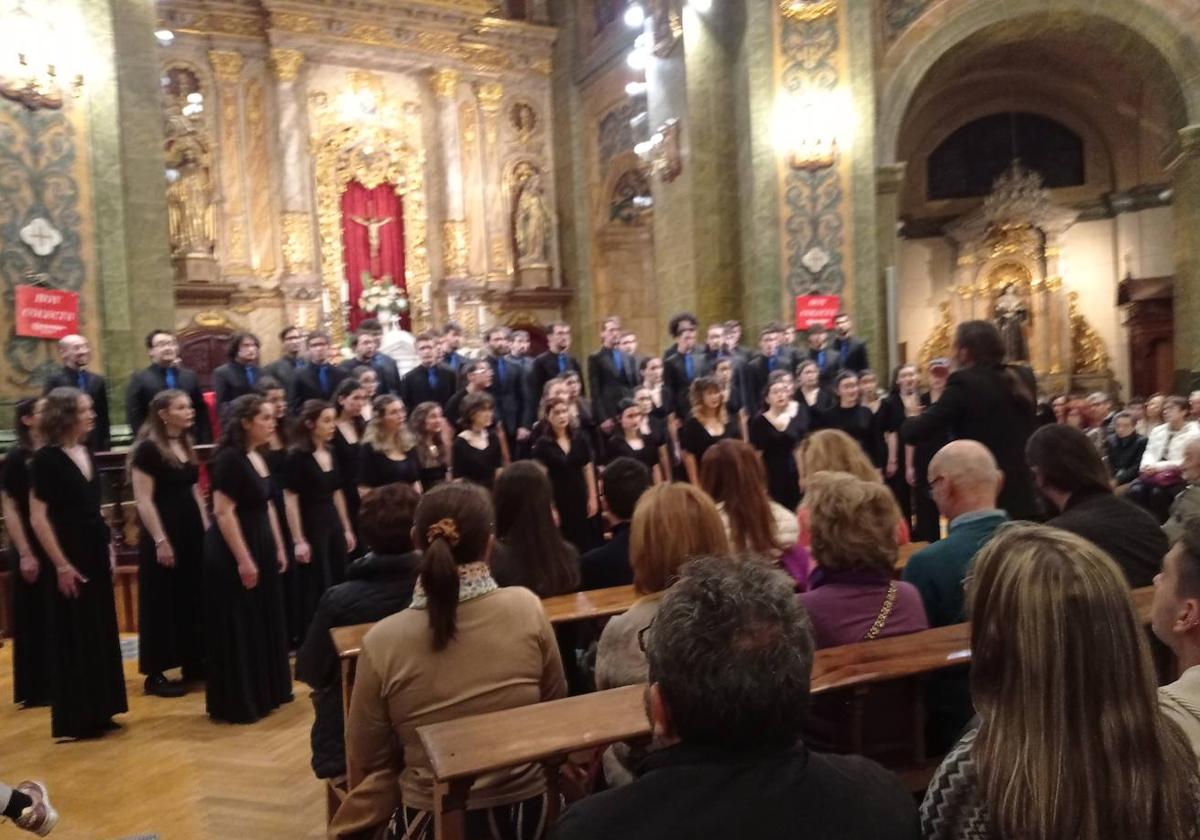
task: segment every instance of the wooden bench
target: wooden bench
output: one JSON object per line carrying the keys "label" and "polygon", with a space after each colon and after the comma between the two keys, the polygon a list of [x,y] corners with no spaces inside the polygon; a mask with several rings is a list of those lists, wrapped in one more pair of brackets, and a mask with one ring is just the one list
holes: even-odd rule
{"label": "wooden bench", "polygon": [[[438,723],[417,729],[435,776],[435,823],[437,840],[461,840],[464,836],[465,807],[470,786],[482,774],[513,766],[538,763],[545,769],[552,820],[557,815],[559,767],[572,752],[602,748],[614,742],[646,738],[651,734],[642,699],[645,686],[638,685]],[[814,657],[812,691],[815,696],[917,677],[970,662],[969,625],[961,624],[911,634],[821,650]],[[1134,601],[1141,621],[1148,624],[1153,590],[1149,587],[1133,591]]]}

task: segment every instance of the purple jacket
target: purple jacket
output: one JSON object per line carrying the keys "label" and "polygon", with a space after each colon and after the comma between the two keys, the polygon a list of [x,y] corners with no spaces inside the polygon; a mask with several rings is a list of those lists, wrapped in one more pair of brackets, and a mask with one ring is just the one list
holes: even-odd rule
{"label": "purple jacket", "polygon": [[[864,572],[831,572],[818,568],[809,579],[809,590],[798,596],[810,617],[815,644],[818,649],[863,641],[879,615],[886,596],[889,578]],[[919,592],[912,584],[896,581],[897,593],[893,607],[878,638],[900,635],[928,629],[929,625]]]}

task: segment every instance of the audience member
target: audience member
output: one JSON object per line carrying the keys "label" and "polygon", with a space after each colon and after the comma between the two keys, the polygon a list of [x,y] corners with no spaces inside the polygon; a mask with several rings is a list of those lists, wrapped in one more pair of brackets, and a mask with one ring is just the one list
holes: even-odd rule
{"label": "audience member", "polygon": [[[487,567],[492,544],[492,507],[484,491],[470,484],[446,484],[424,494],[416,510],[414,537],[423,554],[418,582],[410,607],[379,622],[363,639],[346,733],[346,759],[358,769],[360,782],[347,794],[329,828],[329,837],[340,840],[367,835],[432,840],[434,833],[434,775],[417,730],[428,724],[560,698],[567,692],[554,633],[537,596],[521,587],[499,588]],[[465,828],[467,837],[492,836],[536,840],[543,835],[547,805],[545,777],[539,764],[497,770],[476,781],[467,796]]]}
{"label": "audience member", "polygon": [[639,500],[652,484],[650,473],[643,464],[630,457],[619,457],[608,463],[601,476],[601,502],[612,523],[611,538],[602,545],[587,552],[581,559],[582,590],[591,590],[633,584],[633,572],[629,561],[630,541],[630,523]]}
{"label": "audience member", "polygon": [[641,764],[639,778],[628,785],[586,799],[570,807],[551,835],[557,840],[604,838],[671,840],[743,836],[757,840],[870,838],[874,840],[913,840],[919,836],[916,810],[901,781],[864,757],[827,755],[810,751],[801,739],[809,694],[814,645],[804,616],[784,576],[757,562],[714,555],[688,563],[679,582],[664,597],[653,622],[638,634],[648,663],[647,713],[652,726],[654,749]]}
{"label": "audience member", "polygon": [[490,562],[492,574],[500,586],[523,586],[542,598],[578,591],[580,587],[580,556],[574,546],[563,539],[555,523],[551,483],[541,465],[532,461],[518,461],[500,471],[495,481],[494,498],[496,517],[496,539]]}
{"label": "audience member", "polygon": [[1195,516],[1200,515],[1200,493],[1195,489],[1200,483],[1200,436],[1189,441],[1185,449],[1181,470],[1182,477],[1186,484],[1183,490],[1177,495],[1172,503],[1167,520],[1162,526],[1170,544],[1174,544],[1183,536],[1183,523]]}
{"label": "audience member", "polygon": [[91,398],[96,418],[94,427],[85,443],[94,452],[110,451],[111,447],[111,436],[107,384],[104,377],[86,369],[91,360],[91,349],[89,341],[81,335],[73,334],[59,339],[58,348],[61,367],[46,378],[43,389],[43,396],[58,387],[71,387],[76,388]]}
{"label": "audience member", "polygon": [[1116,565],[1095,545],[1075,535],[1040,525],[1021,524],[1005,526],[977,557],[967,595],[972,657],[971,689],[980,722],[944,760],[927,791],[922,808],[922,830],[925,840],[983,840],[1002,838],[1105,840],[1112,838],[1193,838],[1200,815],[1197,799],[1200,783],[1195,757],[1181,732],[1159,709],[1148,646],[1126,583]]}
{"label": "audience member", "polygon": [[960,323],[956,329],[953,350],[958,369],[950,375],[941,398],[918,416],[908,418],[899,430],[903,443],[918,444],[949,433],[953,438],[978,440],[991,451],[1005,477],[998,505],[1014,518],[1027,518],[1037,513],[1031,477],[1025,461],[1025,445],[1034,428],[1037,386],[1032,373],[1026,366],[1004,363],[1004,343],[996,327],[989,322],[976,320]]}
{"label": "audience member", "polygon": [[312,768],[318,779],[333,779],[346,773],[340,662],[330,635],[332,628],[379,621],[407,607],[411,601],[421,561],[421,555],[413,549],[412,532],[414,513],[420,497],[410,485],[394,484],[378,488],[361,506],[359,527],[369,552],[349,563],[345,570],[345,581],[331,587],[321,596],[303,643],[296,656],[296,678],[311,686],[314,718],[311,734]]}
{"label": "audience member", "polygon": [[1048,524],[1071,532],[1090,540],[1109,554],[1125,574],[1130,586],[1136,588],[1150,585],[1168,547],[1166,538],[1154,519],[1145,510],[1113,494],[1109,477],[1095,448],[1083,433],[1067,425],[1050,425],[1038,429],[1028,441],[1027,458],[1037,488],[1058,513]]}
{"label": "audience member", "polygon": [[1139,431],[1148,438],[1152,430],[1164,422],[1164,412],[1166,395],[1162,393],[1155,393],[1148,398],[1145,407],[1144,428]]}
{"label": "audience member", "polygon": [[[596,660],[596,685],[599,690],[644,683],[648,680],[646,657],[640,641],[642,631],[653,623],[663,596],[678,577],[681,566],[691,558],[729,553],[729,548],[724,526],[716,506],[706,494],[688,483],[658,484],[646,491],[637,504],[631,524],[629,559],[633,570],[635,591],[640,597],[626,612],[611,619],[601,633]],[[618,744],[606,751],[603,762],[605,776],[610,786],[630,782],[640,752],[631,752],[629,745]]]}
{"label": "audience member", "polygon": [[1174,396],[1164,399],[1163,415],[1164,421],[1150,432],[1139,475],[1126,493],[1129,498],[1150,510],[1160,523],[1166,520],[1171,501],[1184,487],[1181,469],[1183,454],[1189,442],[1200,435],[1200,425],[1188,419],[1188,403],[1183,397]]}
{"label": "audience member", "polygon": [[248,332],[235,332],[229,338],[226,351],[227,363],[216,368],[212,375],[213,388],[216,404],[219,414],[223,414],[230,403],[238,397],[257,392],[257,383],[264,373],[259,366],[261,347],[261,342],[255,334]]}
{"label": "audience member", "polygon": [[212,434],[210,421],[195,373],[179,364],[178,345],[175,335],[168,330],[156,329],[148,334],[145,342],[151,363],[148,367],[133,374],[127,386],[126,395],[126,417],[132,435],[136,435],[149,413],[149,404],[156,394],[166,389],[177,389],[187,393],[197,411],[194,435],[196,444],[212,443]]}
{"label": "audience member", "polygon": [[1151,613],[1151,626],[1157,638],[1168,646],[1174,654],[1180,675],[1176,681],[1159,689],[1160,705],[1164,713],[1182,729],[1196,755],[1200,759],[1200,518],[1190,517],[1182,524],[1180,538],[1164,557],[1162,569],[1154,578],[1154,596]]}
{"label": "audience member", "polygon": [[990,451],[977,441],[962,440],[949,443],[934,456],[929,466],[929,485],[934,502],[948,523],[947,537],[914,553],[903,571],[902,578],[915,586],[920,593],[930,625],[936,627],[965,622],[963,587],[974,557],[1003,523],[1009,521],[1006,512],[997,508],[997,498],[1004,480]]}
{"label": "audience member", "polygon": [[1112,433],[1107,436],[1104,448],[1110,473],[1119,492],[1137,478],[1147,442],[1145,437],[1137,433],[1135,420],[1132,414],[1123,411],[1115,414],[1112,421]]}
{"label": "audience member", "polygon": [[848,474],[819,473],[809,480],[803,505],[810,512],[811,550],[816,566],[809,579],[809,590],[799,596],[811,617],[815,646],[823,648],[915,632],[929,627],[920,594],[912,584],[894,581],[897,550],[894,536],[900,513],[892,495],[879,481],[867,482]]}

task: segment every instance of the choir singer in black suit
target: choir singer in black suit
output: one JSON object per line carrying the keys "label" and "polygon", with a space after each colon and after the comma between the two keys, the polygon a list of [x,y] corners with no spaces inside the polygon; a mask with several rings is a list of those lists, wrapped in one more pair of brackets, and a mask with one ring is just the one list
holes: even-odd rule
{"label": "choir singer in black suit", "polygon": [[295,375],[307,365],[307,359],[304,352],[305,342],[304,334],[301,328],[293,324],[281,330],[279,336],[283,349],[283,355],[277,360],[266,366],[265,372],[284,384],[289,394],[293,391]]}
{"label": "choir singer in black suit", "polygon": [[90,397],[96,417],[94,427],[84,442],[94,452],[108,451],[111,447],[111,438],[107,391],[104,377],[86,369],[91,360],[91,351],[89,341],[84,336],[72,334],[64,337],[57,343],[62,366],[46,379],[43,395],[58,387],[75,387]]}
{"label": "choir singer in black suit", "polygon": [[169,389],[181,390],[188,394],[196,411],[195,425],[193,429],[195,442],[199,444],[212,443],[212,435],[208,412],[200,390],[196,373],[179,365],[179,347],[175,335],[167,330],[153,330],[147,335],[146,344],[151,364],[146,368],[133,374],[128,384],[126,394],[126,415],[131,433],[135,435],[148,415],[150,403],[159,392]]}
{"label": "choir singer in black suit", "polygon": [[429,331],[418,335],[415,340],[415,347],[419,363],[403,376],[401,382],[400,395],[410,415],[415,413],[416,407],[425,402],[435,402],[444,409],[449,400],[457,392],[457,374],[449,367],[437,362],[438,337]]}
{"label": "choir singer in black suit", "polygon": [[547,332],[548,350],[537,357],[532,364],[529,379],[529,396],[534,407],[540,405],[545,385],[548,381],[572,371],[582,376],[582,369],[577,359],[570,355],[571,329],[568,324],[558,322],[548,325]]}
{"label": "choir singer in black suit", "polygon": [[306,340],[309,356],[309,364],[296,375],[295,384],[289,402],[289,414],[297,417],[304,402],[313,399],[329,402],[338,384],[350,374],[329,362],[331,347],[330,336],[322,331],[314,331],[308,335]]}
{"label": "choir singer in black suit", "polygon": [[609,433],[613,426],[613,418],[619,414],[621,402],[631,398],[638,379],[631,369],[631,359],[618,347],[622,332],[619,318],[611,316],[604,320],[601,330],[601,348],[588,358],[588,376],[589,390],[597,419],[601,421],[602,430]]}
{"label": "choir singer in black suit", "polygon": [[343,362],[342,367],[347,373],[360,366],[365,366],[375,370],[379,380],[378,394],[391,394],[400,395],[400,376],[397,364],[393,358],[379,351],[382,345],[383,331],[378,321],[374,319],[365,319],[360,325],[354,336],[354,357]]}
{"label": "choir singer in black suit", "polygon": [[509,354],[511,338],[511,332],[507,326],[494,326],[484,335],[489,349],[485,359],[492,370],[492,383],[488,390],[495,399],[497,415],[510,441],[522,443],[529,438],[535,412],[529,397],[524,367]]}
{"label": "choir singer in black suit", "polygon": [[867,346],[863,341],[852,336],[853,323],[848,313],[841,312],[834,319],[835,335],[832,344],[840,369],[859,372],[870,368]]}
{"label": "choir singer in black suit", "polygon": [[228,362],[213,371],[213,387],[219,414],[223,413],[226,406],[239,396],[257,392],[257,385],[262,376],[262,372],[258,365],[261,348],[261,342],[257,336],[249,332],[236,332],[230,337],[227,349]]}

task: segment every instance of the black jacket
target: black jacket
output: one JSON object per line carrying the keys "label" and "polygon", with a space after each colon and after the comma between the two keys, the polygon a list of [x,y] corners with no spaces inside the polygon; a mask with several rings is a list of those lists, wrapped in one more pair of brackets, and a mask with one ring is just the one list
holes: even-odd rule
{"label": "black jacket", "polygon": [[709,373],[703,352],[694,352],[690,354],[693,368],[691,377],[687,375],[686,356],[676,353],[664,361],[664,389],[670,396],[670,409],[681,421],[691,416],[690,387],[694,380]]}
{"label": "black jacket", "polygon": [[321,597],[304,642],[296,656],[296,678],[312,686],[315,715],[311,736],[313,756],[312,767],[318,778],[332,778],[345,773],[344,741],[339,662],[329,632],[331,628],[378,621],[407,607],[411,601],[420,563],[420,553],[414,552],[403,555],[378,555],[372,552],[353,561],[345,570],[346,581],[329,588]]}
{"label": "black jacket", "polygon": [[298,355],[295,359],[287,357],[282,357],[268,365],[264,369],[265,373],[280,381],[291,395],[294,389],[295,379],[299,372],[307,366],[307,362],[303,357]]}
{"label": "black jacket", "polygon": [[368,367],[375,371],[379,379],[379,387],[376,394],[389,394],[400,395],[401,379],[396,361],[391,357],[382,353],[376,353],[373,358],[365,362],[356,357],[352,357],[342,362],[341,367],[349,376],[356,367]]}
{"label": "black jacket", "polygon": [[1106,447],[1109,469],[1118,485],[1126,484],[1131,482],[1138,477],[1140,470],[1140,464],[1145,451],[1148,440],[1145,436],[1135,433],[1125,438],[1120,438],[1114,434],[1107,436]]}
{"label": "black jacket", "polygon": [[619,522],[613,528],[612,537],[606,544],[586,552],[581,559],[581,572],[582,576],[581,589],[585,591],[633,584],[633,573],[629,562],[630,522]]}
{"label": "black jacket", "polygon": [[839,370],[847,370],[857,372],[870,369],[868,350],[864,342],[851,336],[844,339],[835,337],[830,345],[836,357]]}
{"label": "black jacket", "polygon": [[305,401],[314,399],[329,401],[340,382],[348,376],[346,372],[332,363],[326,363],[327,374],[326,379],[326,388],[322,390],[320,382],[320,366],[311,364],[297,372],[289,401],[290,411],[292,415],[298,414]]}
{"label": "black jacket", "polygon": [[[529,395],[536,412],[536,406],[540,405],[543,391],[546,383],[566,372],[574,371],[582,376],[582,370],[577,359],[569,354],[556,354],[548,350],[539,355],[532,361],[528,383]],[[559,355],[564,357],[560,367]]]}
{"label": "black jacket", "polygon": [[[89,448],[95,452],[102,452],[111,450],[111,432],[106,382],[103,376],[85,370],[85,386],[83,390],[91,397],[96,415],[95,425],[86,442]],[[58,387],[80,388],[79,370],[63,366],[47,378],[44,384],[43,395]]]}
{"label": "black jacket", "polygon": [[752,754],[732,754],[712,748],[684,743],[648,753],[640,766],[638,779],[629,784],[587,797],[569,808],[551,832],[550,840],[697,840],[703,838],[751,838],[763,840],[915,840],[920,837],[917,806],[899,779],[872,761],[858,756],[825,755],[800,746]]}
{"label": "black jacket", "polygon": [[429,385],[429,369],[419,365],[406,372],[401,381],[400,395],[410,415],[421,402],[435,402],[444,408],[450,399],[456,392],[457,377],[454,371],[442,364],[435,364],[436,388]]}
{"label": "black jacket", "polygon": [[1106,491],[1074,493],[1061,513],[1046,524],[1074,533],[1091,541],[1103,550],[1120,566],[1132,588],[1150,586],[1169,547],[1168,541],[1154,516],[1142,507]]}
{"label": "black jacket", "polygon": [[824,387],[830,387],[837,375],[842,370],[838,351],[832,345],[828,344],[819,350],[807,348],[802,352],[797,362],[797,368],[802,363],[810,360],[817,363],[819,371],[819,383]]}
{"label": "black jacket", "polygon": [[[991,451],[1004,475],[1004,484],[997,504],[1014,519],[1035,518],[1038,511],[1032,480],[1025,458],[1025,446],[1035,427],[1035,404],[1018,398],[1014,393],[1002,366],[988,367],[974,366],[951,373],[943,395],[919,416],[906,419],[899,430],[903,443],[920,444],[947,432],[952,439],[970,439],[979,441]],[[1031,396],[1036,393],[1036,382],[1030,369],[1023,366],[1010,366]]]}
{"label": "black jacket", "polygon": [[535,412],[529,398],[526,370],[521,364],[510,357],[504,357],[504,368],[502,377],[499,367],[499,359],[492,354],[484,357],[493,371],[493,381],[489,390],[496,402],[497,415],[510,439],[515,440],[515,434],[518,428],[531,428],[535,419]]}
{"label": "black jacket", "polygon": [[[162,367],[153,364],[133,374],[128,384],[126,392],[126,414],[131,433],[135,435],[147,416],[151,400],[160,392],[167,389],[166,374]],[[188,394],[196,412],[194,431],[195,443],[212,443],[212,434],[207,405],[204,401],[194,372],[187,368],[175,367],[176,388]]]}
{"label": "black jacket", "polygon": [[227,363],[215,369],[213,373],[213,390],[215,394],[218,409],[223,409],[225,405],[243,395],[256,393],[257,385],[264,374],[264,370],[256,365],[252,366],[254,373],[254,385],[249,382],[245,366],[239,363]]}
{"label": "black jacket", "polygon": [[619,370],[614,355],[616,351],[603,348],[588,357],[588,386],[596,416],[601,421],[615,417],[618,413],[619,403],[624,399],[631,397],[638,381],[638,376],[631,369],[634,360],[627,354],[621,354],[622,361]]}

